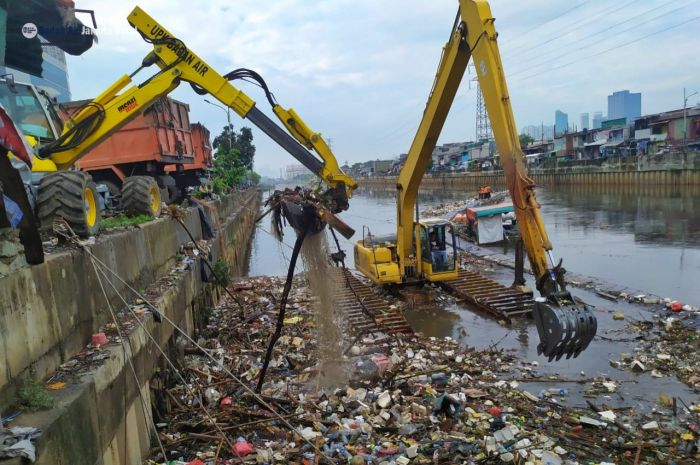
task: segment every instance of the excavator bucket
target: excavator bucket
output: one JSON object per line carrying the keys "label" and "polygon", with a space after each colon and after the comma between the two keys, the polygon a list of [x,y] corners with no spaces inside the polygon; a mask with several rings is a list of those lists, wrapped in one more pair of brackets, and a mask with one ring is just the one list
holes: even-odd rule
{"label": "excavator bucket", "polygon": [[543,297],[538,297],[535,301],[535,305],[533,309],[533,314],[540,338],[540,342],[538,346],[538,354],[547,356],[551,362],[554,359],[559,360],[565,355],[567,359],[578,356],[591,342],[597,332],[597,321],[591,310],[585,305],[578,305],[567,299],[561,302],[554,302]]}
{"label": "excavator bucket", "polygon": [[286,189],[282,191],[275,191],[265,203],[271,207],[267,212],[273,211],[273,223],[276,234],[282,238],[282,218],[299,233],[304,230],[308,235],[318,234],[328,224],[348,239],[353,235],[355,231],[334,214],[325,204],[327,197],[319,196],[315,191],[298,187],[294,189]]}

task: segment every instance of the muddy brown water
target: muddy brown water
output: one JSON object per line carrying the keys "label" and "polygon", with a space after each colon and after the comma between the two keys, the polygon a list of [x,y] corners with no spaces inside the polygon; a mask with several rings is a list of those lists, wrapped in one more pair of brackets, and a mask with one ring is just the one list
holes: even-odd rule
{"label": "muddy brown water", "polygon": [[[538,198],[542,206],[542,213],[555,249],[555,256],[563,258],[565,267],[573,273],[594,277],[616,289],[638,290],[700,306],[700,211],[700,190],[684,190],[668,188],[606,188],[582,186],[559,186],[555,188],[538,188]],[[493,318],[475,311],[431,287],[405,291],[404,296],[410,304],[406,316],[415,330],[430,336],[450,336],[471,347],[484,348],[498,342],[497,347],[514,351],[521,359],[538,363],[537,371],[542,375],[557,374],[570,381],[606,374],[622,383],[617,393],[596,401],[614,406],[631,406],[641,410],[651,410],[653,401],[662,393],[683,398],[687,403],[700,400],[689,388],[672,377],[652,378],[648,373],[635,374],[611,368],[608,360],[618,360],[621,353],[633,353],[637,343],[608,341],[597,338],[586,351],[576,359],[549,362],[536,353],[538,337],[531,320],[522,320],[510,327],[504,327]],[[357,230],[354,240],[360,239],[367,228],[374,234],[394,233],[395,199],[392,191],[363,189],[351,199],[349,210],[340,216]],[[249,267],[249,275],[282,275],[286,273],[291,248],[278,242],[263,230],[271,231],[267,218],[255,235]],[[612,320],[612,312],[624,312],[628,319],[652,319],[657,308],[602,299],[592,291],[576,288],[572,292],[594,307],[599,321],[599,334],[611,335],[610,331],[621,330],[627,322]],[[568,403],[585,405],[581,392],[587,386],[573,382],[561,383],[523,383],[533,393],[553,387],[568,389]],[[442,191],[420,193],[421,207],[460,200],[473,193]],[[483,274],[505,284],[513,282],[512,269],[493,267]],[[352,242],[340,238],[347,255],[347,266],[352,268]],[[491,247],[493,252],[511,254],[507,246]],[[634,333],[621,333],[610,336],[618,339],[633,338]],[[285,244],[293,244],[293,232],[288,229]]]}

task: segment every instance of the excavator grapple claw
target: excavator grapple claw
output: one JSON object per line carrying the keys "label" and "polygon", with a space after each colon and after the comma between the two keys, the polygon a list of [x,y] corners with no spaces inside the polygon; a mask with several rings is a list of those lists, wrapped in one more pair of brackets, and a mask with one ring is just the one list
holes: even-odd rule
{"label": "excavator grapple claw", "polygon": [[576,357],[590,344],[597,331],[597,321],[595,316],[586,305],[577,305],[567,298],[561,302],[556,302],[541,297],[536,299],[533,314],[540,339],[538,346],[538,354],[547,356],[551,362],[553,359],[560,360],[563,355],[567,358]]}

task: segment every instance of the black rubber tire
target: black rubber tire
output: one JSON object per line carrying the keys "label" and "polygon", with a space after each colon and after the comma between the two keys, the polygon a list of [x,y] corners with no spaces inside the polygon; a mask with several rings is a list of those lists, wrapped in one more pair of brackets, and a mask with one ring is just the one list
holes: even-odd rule
{"label": "black rubber tire", "polygon": [[[160,189],[155,179],[149,176],[132,176],[126,178],[122,186],[122,204],[124,211],[128,216],[146,215],[156,218],[160,216],[161,209],[160,194]],[[157,192],[159,199],[157,209],[153,209],[153,192]]]}
{"label": "black rubber tire", "polygon": [[180,199],[178,198],[180,197],[176,181],[174,177],[170,175],[157,175],[157,181],[162,190],[164,189],[167,195],[162,197],[162,201],[167,204],[177,203]]}
{"label": "black rubber tire", "polygon": [[[101,221],[101,212],[97,190],[89,175],[83,172],[75,171],[66,171],[47,174],[40,182],[36,209],[41,231],[50,235],[53,230],[53,223],[55,218],[60,217],[66,221],[76,234],[82,237],[89,237],[98,233]],[[96,210],[96,217],[93,224],[89,224],[87,216],[86,205],[86,192],[87,188],[91,190]]]}

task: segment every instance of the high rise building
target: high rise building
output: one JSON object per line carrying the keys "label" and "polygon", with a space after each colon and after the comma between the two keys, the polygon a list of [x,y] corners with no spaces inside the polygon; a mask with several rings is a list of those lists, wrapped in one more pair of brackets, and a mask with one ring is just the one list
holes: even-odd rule
{"label": "high rise building", "polygon": [[559,110],[555,110],[555,131],[554,129],[555,135],[563,134],[568,131],[568,114],[563,112]]}
{"label": "high rise building", "polygon": [[304,174],[308,172],[304,166],[300,164],[294,164],[285,166],[285,179],[291,180],[297,176]]}
{"label": "high rise building", "polygon": [[542,138],[545,140],[552,140],[554,137],[554,126],[552,125],[544,125],[543,128]]}
{"label": "high rise building", "polygon": [[628,123],[632,122],[637,118],[641,116],[641,93],[632,93],[628,90],[621,91],[616,91],[608,96],[608,112],[607,119],[613,119],[626,118]]}
{"label": "high rise building", "polygon": [[595,112],[592,119],[592,129],[600,129],[602,126],[603,116],[602,112]]}
{"label": "high rise building", "polygon": [[589,121],[589,113],[585,112],[587,113],[583,113],[580,115],[581,121],[581,125],[579,128],[580,131],[591,129]]}
{"label": "high rise building", "polygon": [[553,126],[549,125],[529,125],[522,128],[521,133],[528,135],[537,141],[542,140],[551,140],[553,137]]}

